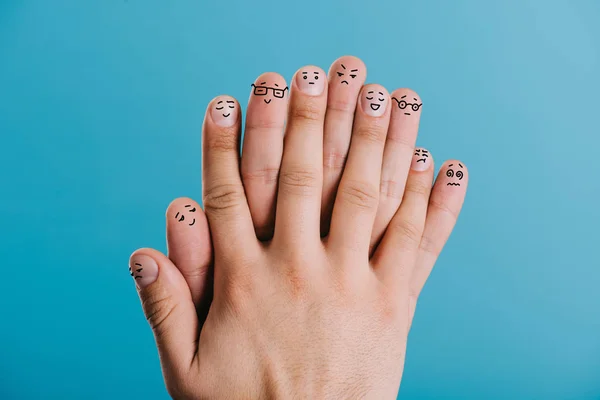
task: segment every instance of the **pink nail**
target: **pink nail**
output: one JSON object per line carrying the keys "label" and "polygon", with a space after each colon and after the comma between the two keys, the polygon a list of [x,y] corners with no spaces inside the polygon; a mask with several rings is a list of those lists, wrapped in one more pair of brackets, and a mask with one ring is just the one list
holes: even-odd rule
{"label": "pink nail", "polygon": [[388,101],[388,96],[384,90],[376,85],[372,85],[365,88],[361,93],[361,105],[363,110],[366,114],[374,117],[378,117],[384,115],[385,113]]}
{"label": "pink nail", "polygon": [[309,95],[314,96],[319,96],[323,91],[325,84],[327,80],[323,71],[317,68],[311,67],[307,67],[300,70],[296,75],[296,82],[299,89],[303,92]]}
{"label": "pink nail", "polygon": [[412,160],[411,165],[411,169],[415,171],[424,171],[428,170],[432,162],[431,159],[431,155],[428,150],[421,148],[416,148]]}
{"label": "pink nail", "polygon": [[238,117],[238,106],[233,98],[223,96],[216,99],[211,106],[211,115],[213,120],[218,126],[225,127],[229,127],[233,126],[236,122]]}
{"label": "pink nail", "polygon": [[135,255],[130,261],[129,271],[135,282],[138,288],[143,289],[155,281],[158,276],[158,265],[150,256],[139,254],[141,255]]}

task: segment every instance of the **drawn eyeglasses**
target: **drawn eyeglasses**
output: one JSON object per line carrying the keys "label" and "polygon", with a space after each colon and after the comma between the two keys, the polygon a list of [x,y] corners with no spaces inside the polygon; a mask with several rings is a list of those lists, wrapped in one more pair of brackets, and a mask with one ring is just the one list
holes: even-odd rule
{"label": "drawn eyeglasses", "polygon": [[276,88],[263,86],[257,86],[253,84],[252,83],[253,90],[253,94],[259,96],[266,96],[270,88],[273,92],[274,97],[279,98],[283,98],[288,87],[287,87],[283,89]]}
{"label": "drawn eyeglasses", "polygon": [[401,109],[405,109],[408,106],[410,106],[413,111],[418,111],[422,104],[412,103],[407,103],[406,101],[402,100],[398,101],[398,100],[394,98],[398,103],[398,107]]}

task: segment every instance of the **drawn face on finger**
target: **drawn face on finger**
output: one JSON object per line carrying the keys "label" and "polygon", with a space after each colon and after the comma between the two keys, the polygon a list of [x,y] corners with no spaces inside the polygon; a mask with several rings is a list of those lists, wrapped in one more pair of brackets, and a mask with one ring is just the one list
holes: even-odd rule
{"label": "drawn face on finger", "polygon": [[419,148],[416,148],[415,151],[414,156],[417,157],[416,162],[419,163],[419,162],[426,163],[428,158],[429,158],[429,154],[428,150],[423,149]]}
{"label": "drawn face on finger", "polygon": [[461,163],[450,163],[446,172],[446,176],[449,178],[446,186],[461,186],[461,181],[464,176],[464,171],[463,173],[464,168]]}
{"label": "drawn face on finger", "polygon": [[259,96],[264,97],[263,100],[265,104],[270,104],[274,100],[283,99],[288,88],[287,86],[283,87],[284,86],[274,82],[270,84],[266,81],[262,81],[257,84],[252,83],[253,91],[253,96]]}
{"label": "drawn face on finger", "polygon": [[134,265],[129,267],[129,271],[131,276],[134,277],[134,280],[142,279],[143,277],[142,273],[143,269],[143,267],[141,263],[137,263],[137,261]]}
{"label": "drawn face on finger", "polygon": [[185,205],[184,207],[184,211],[176,213],[175,218],[179,223],[186,222],[189,226],[193,226],[195,223],[194,213],[196,212],[196,208],[194,206],[190,205]]}
{"label": "drawn face on finger", "polygon": [[231,100],[219,100],[216,105],[215,108],[223,118],[227,118],[231,117],[232,113],[235,108],[235,101]]}
{"label": "drawn face on finger", "polygon": [[336,71],[337,78],[341,85],[349,85],[358,76],[359,70],[358,68],[347,67],[343,64],[340,64],[340,67]]}
{"label": "drawn face on finger", "polygon": [[422,102],[419,101],[417,97],[409,97],[408,95],[404,95],[399,98],[393,97],[393,99],[397,102],[398,108],[402,111],[404,115],[412,115],[418,111],[422,106]]}
{"label": "drawn face on finger", "polygon": [[369,107],[375,112],[377,112],[385,103],[386,98],[384,93],[380,91],[375,91],[371,90],[366,93],[366,99],[368,102]]}

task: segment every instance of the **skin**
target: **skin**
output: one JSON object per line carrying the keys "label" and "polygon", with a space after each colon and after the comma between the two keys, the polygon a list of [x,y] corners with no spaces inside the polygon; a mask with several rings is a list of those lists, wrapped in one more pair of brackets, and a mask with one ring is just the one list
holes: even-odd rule
{"label": "skin", "polygon": [[[290,84],[290,96],[267,103],[251,94],[241,160],[239,154],[241,122],[238,111],[226,118],[216,115],[217,104],[230,96],[219,96],[209,103],[203,127],[203,200],[205,212],[191,198],[176,199],[167,210],[168,257],[153,249],[139,249],[131,255],[130,266],[143,265],[143,277],[135,280],[145,313],[154,332],[167,388],[174,399],[265,398],[352,398],[395,399],[402,375],[407,337],[419,295],[459,215],[466,191],[469,176],[464,161],[445,161],[432,188],[434,169],[432,152],[424,163],[415,145],[421,109],[406,116],[391,96],[420,97],[408,89],[398,89],[390,95],[381,85],[363,85],[366,74],[363,62],[353,57],[343,57],[334,63],[320,93],[301,78],[303,72],[326,74],[314,65],[301,68]],[[337,72],[342,62],[347,69],[360,69],[349,84],[342,83]],[[376,113],[363,106],[374,91],[381,106]],[[278,74],[266,73],[254,83],[282,79]],[[186,204],[196,208],[193,226],[189,224]],[[176,216],[184,211],[186,218],[182,223]]]}

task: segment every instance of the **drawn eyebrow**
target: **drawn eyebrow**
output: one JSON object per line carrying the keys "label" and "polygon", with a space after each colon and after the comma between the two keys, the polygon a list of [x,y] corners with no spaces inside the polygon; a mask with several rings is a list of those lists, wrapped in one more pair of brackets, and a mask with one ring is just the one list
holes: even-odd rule
{"label": "drawn eyebrow", "polygon": [[343,69],[347,69],[346,68],[342,63],[341,66]]}
{"label": "drawn eyebrow", "polygon": [[459,162],[459,166],[462,167],[464,167],[460,164]]}
{"label": "drawn eyebrow", "polygon": [[378,92],[379,94],[383,96],[384,94],[382,92]]}
{"label": "drawn eyebrow", "polygon": [[192,206],[190,205],[185,205],[185,208],[190,207]]}
{"label": "drawn eyebrow", "polygon": [[259,84],[261,85],[268,83],[266,81],[261,83]]}
{"label": "drawn eyebrow", "polygon": [[178,218],[179,212],[177,212],[176,217],[177,218]]}
{"label": "drawn eyebrow", "polygon": [[406,95],[402,96],[401,97],[402,100],[404,98],[408,96]]}
{"label": "drawn eyebrow", "polygon": [[217,104],[221,104],[223,101],[222,100],[217,103]]}
{"label": "drawn eyebrow", "polygon": [[452,167],[453,165],[454,164],[449,164],[449,167]]}
{"label": "drawn eyebrow", "polygon": [[279,85],[275,83],[274,85],[277,87],[279,87]]}
{"label": "drawn eyebrow", "polygon": [[309,72],[302,72],[302,74],[307,74]]}
{"label": "drawn eyebrow", "polygon": [[369,91],[368,94],[375,93],[373,91]]}
{"label": "drawn eyebrow", "polygon": [[351,70],[351,72],[357,72],[358,70],[359,69],[355,69]]}
{"label": "drawn eyebrow", "polygon": [[417,98],[412,98],[416,101],[418,101]]}
{"label": "drawn eyebrow", "polygon": [[231,101],[227,101],[227,103],[235,103],[233,100]]}
{"label": "drawn eyebrow", "polygon": [[423,153],[428,153],[428,151],[427,150],[423,150],[422,149]]}
{"label": "drawn eyebrow", "polygon": [[139,263],[135,263],[134,265],[139,266],[143,266]]}
{"label": "drawn eyebrow", "polygon": [[319,72],[314,72],[314,74],[319,74]]}

